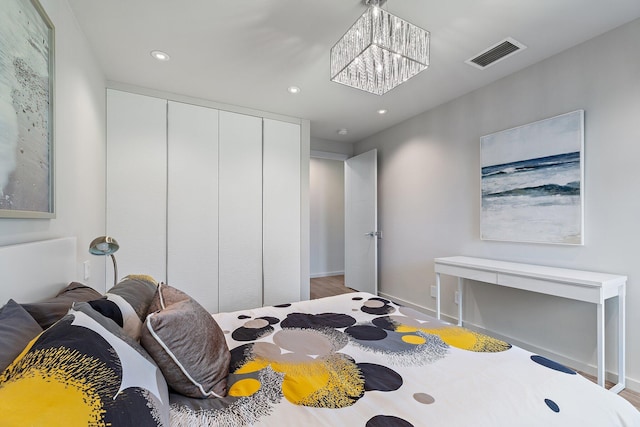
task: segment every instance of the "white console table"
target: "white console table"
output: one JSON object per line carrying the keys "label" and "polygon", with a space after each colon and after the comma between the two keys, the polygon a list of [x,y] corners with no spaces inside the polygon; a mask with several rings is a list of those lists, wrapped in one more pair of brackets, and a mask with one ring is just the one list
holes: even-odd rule
{"label": "white console table", "polygon": [[459,304],[458,309],[458,325],[462,326],[463,300],[463,279],[469,279],[481,282],[587,302],[597,304],[597,370],[598,384],[604,387],[605,383],[605,327],[604,323],[605,301],[610,298],[617,297],[618,307],[618,383],[610,390],[617,393],[625,388],[625,308],[626,276],[534,265],[460,256],[435,258],[437,316],[440,320],[440,274],[458,277]]}

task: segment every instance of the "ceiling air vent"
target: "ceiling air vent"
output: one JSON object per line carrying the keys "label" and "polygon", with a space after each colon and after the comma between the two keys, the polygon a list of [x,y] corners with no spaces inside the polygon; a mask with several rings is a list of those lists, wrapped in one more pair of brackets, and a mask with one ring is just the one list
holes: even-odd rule
{"label": "ceiling air vent", "polygon": [[488,48],[479,54],[464,62],[466,63],[480,69],[484,69],[489,66],[513,54],[526,48],[526,46],[510,37]]}

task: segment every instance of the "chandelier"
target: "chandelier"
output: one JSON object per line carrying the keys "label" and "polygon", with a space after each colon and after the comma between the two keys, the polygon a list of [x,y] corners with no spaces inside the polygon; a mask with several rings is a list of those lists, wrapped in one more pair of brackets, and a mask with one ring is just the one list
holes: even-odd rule
{"label": "chandelier", "polygon": [[378,95],[383,94],[421,72],[429,66],[429,49],[430,33],[380,8],[387,0],[362,0],[369,7],[364,13],[332,48],[330,54],[331,81],[343,84]]}

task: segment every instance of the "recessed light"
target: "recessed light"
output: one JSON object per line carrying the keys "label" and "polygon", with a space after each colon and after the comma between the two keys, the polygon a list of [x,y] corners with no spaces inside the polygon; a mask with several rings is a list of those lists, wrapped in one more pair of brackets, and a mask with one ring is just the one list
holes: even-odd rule
{"label": "recessed light", "polygon": [[300,92],[302,90],[299,87],[295,86],[291,86],[287,88],[288,92],[292,94],[296,94]]}
{"label": "recessed light", "polygon": [[377,110],[377,112],[378,114],[383,115],[387,113],[387,110],[385,109],[381,109]]}
{"label": "recessed light", "polygon": [[348,130],[344,128],[340,129],[336,132],[340,135],[346,135],[348,134]]}
{"label": "recessed light", "polygon": [[166,61],[170,60],[170,56],[166,53],[162,51],[156,50],[152,51],[150,53],[152,57],[159,61]]}

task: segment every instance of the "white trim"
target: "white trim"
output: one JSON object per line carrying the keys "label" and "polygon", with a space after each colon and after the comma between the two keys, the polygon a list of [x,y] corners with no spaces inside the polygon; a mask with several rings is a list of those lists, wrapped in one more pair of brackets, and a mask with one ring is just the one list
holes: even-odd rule
{"label": "white trim", "polygon": [[340,153],[329,152],[316,150],[311,150],[310,153],[310,157],[323,159],[343,161],[349,158],[350,156],[346,154]]}
{"label": "white trim", "polygon": [[214,101],[205,99],[192,97],[169,92],[152,89],[129,84],[111,81],[106,81],[106,88],[115,90],[158,98],[165,100],[179,102],[231,112],[262,118],[267,118],[297,124],[301,124],[303,119],[268,112]]}
{"label": "white trim", "polygon": [[300,138],[300,210],[301,217],[300,222],[300,300],[306,300],[310,299],[310,283],[309,279],[310,269],[310,252],[311,248],[310,237],[310,120],[302,120],[300,129],[301,133]]}
{"label": "white trim", "polygon": [[344,271],[334,271],[332,272],[325,272],[310,274],[310,278],[315,278],[326,277],[335,276],[344,275]]}
{"label": "white trim", "polygon": [[[382,292],[378,292],[378,296],[383,298],[388,299],[400,305],[408,307],[429,315],[435,317],[436,313],[435,310],[416,304],[410,302],[402,299]],[[443,320],[452,323],[454,320],[457,324],[457,320],[445,315],[446,319],[441,319]]]}

